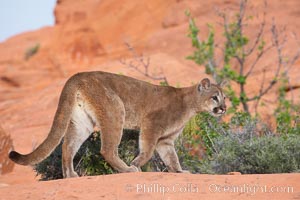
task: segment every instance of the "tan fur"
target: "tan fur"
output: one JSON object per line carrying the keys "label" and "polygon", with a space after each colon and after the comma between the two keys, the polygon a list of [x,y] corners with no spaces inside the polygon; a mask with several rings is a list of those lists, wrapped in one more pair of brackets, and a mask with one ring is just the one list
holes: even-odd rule
{"label": "tan fur", "polygon": [[[198,84],[190,87],[182,88],[177,88],[166,86],[160,86],[154,85],[128,77],[102,72],[85,72],[74,75],[70,78],[65,85],[61,94],[58,107],[50,133],[44,142],[35,150],[31,153],[26,155],[22,155],[14,151],[10,153],[9,157],[17,163],[25,165],[33,165],[45,159],[55,148],[64,136],[64,141],[62,151],[63,160],[62,164],[64,177],[76,177],[77,175],[73,167],[73,159],[80,146],[89,136],[93,131],[94,126],[100,127],[101,133],[101,153],[106,160],[112,167],[120,172],[132,172],[136,171],[148,161],[156,150],[168,168],[169,172],[182,172],[178,158],[174,148],[174,141],[183,129],[187,121],[198,112],[208,112],[216,116],[222,115],[226,111],[225,98],[221,88],[217,85],[211,84],[208,79],[204,79]],[[139,148],[140,152],[138,156],[132,161],[131,166],[127,166],[118,156],[118,148],[122,135],[123,128],[130,129],[136,129],[140,130]]]}

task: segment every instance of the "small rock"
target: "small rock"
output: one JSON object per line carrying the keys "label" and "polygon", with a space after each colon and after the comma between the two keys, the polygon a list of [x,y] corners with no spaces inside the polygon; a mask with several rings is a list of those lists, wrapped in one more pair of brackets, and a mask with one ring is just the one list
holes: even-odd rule
{"label": "small rock", "polygon": [[226,174],[228,175],[243,175],[239,172],[230,172],[228,173]]}

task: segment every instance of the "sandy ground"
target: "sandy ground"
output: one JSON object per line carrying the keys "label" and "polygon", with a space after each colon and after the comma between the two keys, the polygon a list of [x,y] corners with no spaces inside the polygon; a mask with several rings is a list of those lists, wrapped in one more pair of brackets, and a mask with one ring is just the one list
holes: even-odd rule
{"label": "sandy ground", "polygon": [[121,174],[75,178],[45,182],[22,184],[17,184],[12,186],[2,185],[0,189],[0,199],[10,200],[27,199],[64,199],[68,200],[77,199],[87,200],[94,199],[163,199],[169,200],[190,199],[214,199],[218,200],[231,199],[276,199],[280,200],[287,199],[300,199],[300,189],[299,184],[300,174],[285,174],[263,175],[198,175],[184,174],[162,173],[135,173],[133,174]]}

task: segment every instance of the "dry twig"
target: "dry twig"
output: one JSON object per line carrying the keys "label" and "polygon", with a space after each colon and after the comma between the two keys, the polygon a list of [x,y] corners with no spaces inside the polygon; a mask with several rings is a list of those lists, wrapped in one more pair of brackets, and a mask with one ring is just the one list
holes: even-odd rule
{"label": "dry twig", "polygon": [[[163,83],[169,86],[168,81],[162,69],[161,70],[160,74],[163,74],[158,76],[156,75],[150,74],[149,70],[150,66],[150,59],[149,57],[145,57],[141,54],[142,55],[137,54],[137,53],[134,49],[129,43],[125,42],[125,44],[128,49],[131,53],[133,57],[132,59],[133,60],[127,61],[124,59],[120,59],[120,62],[124,65],[132,69],[133,69],[144,76],[152,80],[164,82]],[[141,68],[142,66],[142,70]]]}

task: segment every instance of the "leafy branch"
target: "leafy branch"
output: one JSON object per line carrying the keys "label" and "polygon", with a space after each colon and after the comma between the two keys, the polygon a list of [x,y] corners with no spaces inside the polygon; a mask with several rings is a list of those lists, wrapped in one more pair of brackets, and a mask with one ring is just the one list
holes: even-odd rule
{"label": "leafy branch", "polygon": [[[271,33],[271,44],[269,44],[264,40],[266,31],[266,10],[267,4],[265,1],[263,15],[257,32],[252,44],[250,44],[250,40],[246,33],[245,28],[253,17],[246,15],[247,4],[247,0],[241,0],[240,3],[239,10],[232,20],[229,15],[222,11],[217,12],[218,16],[222,19],[223,36],[225,37],[225,41],[222,45],[215,42],[215,32],[212,25],[208,25],[209,32],[206,40],[201,40],[199,36],[199,29],[196,24],[194,18],[193,19],[188,11],[186,14],[189,18],[189,32],[188,37],[191,38],[192,44],[195,50],[192,55],[186,57],[200,65],[204,65],[206,73],[210,75],[219,83],[222,79],[227,79],[236,83],[239,89],[237,94],[230,86],[227,90],[227,94],[232,104],[232,110],[236,111],[239,105],[242,105],[243,110],[248,113],[250,113],[249,102],[256,101],[256,109],[259,102],[276,84],[280,78],[284,65],[286,70],[290,69],[291,67],[300,56],[300,49],[288,62],[283,52],[287,39],[284,29],[280,32],[273,19],[270,31]],[[276,53],[276,63],[273,76],[268,83],[265,79],[266,66],[262,68],[262,80],[260,84],[260,89],[253,96],[249,96],[249,93],[246,88],[248,78],[252,76],[260,61],[271,51]],[[220,57],[215,50],[218,46],[222,51],[222,60],[219,61],[215,58]]]}

